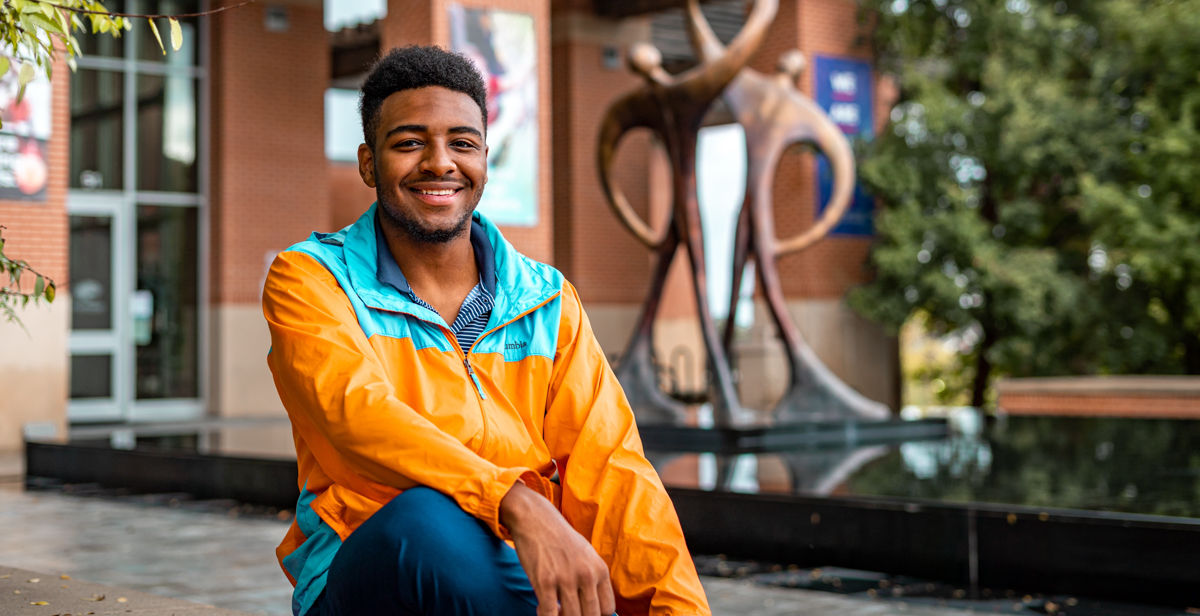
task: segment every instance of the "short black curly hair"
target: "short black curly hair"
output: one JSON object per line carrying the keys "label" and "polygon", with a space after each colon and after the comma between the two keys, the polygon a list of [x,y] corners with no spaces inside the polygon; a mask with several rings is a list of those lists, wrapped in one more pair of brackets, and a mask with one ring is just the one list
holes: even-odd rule
{"label": "short black curly hair", "polygon": [[370,70],[361,89],[359,108],[366,144],[374,151],[380,108],[387,97],[396,92],[433,86],[438,86],[470,96],[480,108],[485,132],[487,125],[487,89],[482,77],[472,61],[463,55],[434,46],[411,45],[393,49],[376,61]]}

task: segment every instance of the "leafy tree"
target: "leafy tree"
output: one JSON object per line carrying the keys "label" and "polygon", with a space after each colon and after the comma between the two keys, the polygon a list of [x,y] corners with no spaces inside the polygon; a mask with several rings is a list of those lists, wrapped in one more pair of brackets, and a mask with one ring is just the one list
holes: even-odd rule
{"label": "leafy tree", "polygon": [[902,92],[887,129],[862,155],[859,174],[885,205],[878,218],[879,237],[870,259],[877,278],[851,295],[850,301],[861,313],[896,330],[916,311],[927,313],[937,332],[954,331],[972,342],[963,362],[971,368],[971,403],[983,405],[989,382],[998,374],[1027,375],[1200,372],[1200,249],[1194,241],[1200,234],[1200,158],[1187,154],[1199,147],[1193,117],[1200,100],[1199,0],[1048,0],[874,0],[867,3],[879,66],[897,76]]}

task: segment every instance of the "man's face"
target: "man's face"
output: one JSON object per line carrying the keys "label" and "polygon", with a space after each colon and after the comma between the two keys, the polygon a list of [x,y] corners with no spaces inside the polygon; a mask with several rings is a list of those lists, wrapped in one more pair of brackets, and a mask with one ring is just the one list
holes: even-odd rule
{"label": "man's face", "polygon": [[487,149],[481,110],[470,96],[440,87],[427,87],[397,92],[389,96],[381,106],[374,150],[364,144],[359,147],[359,170],[364,182],[375,189],[382,212],[415,241],[423,243],[443,243],[460,236],[464,232],[481,197],[487,180]]}

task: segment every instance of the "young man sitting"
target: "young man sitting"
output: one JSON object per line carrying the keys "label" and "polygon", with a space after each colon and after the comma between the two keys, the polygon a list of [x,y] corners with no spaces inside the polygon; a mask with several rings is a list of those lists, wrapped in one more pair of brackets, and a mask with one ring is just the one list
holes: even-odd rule
{"label": "young man sitting", "polygon": [[277,553],[294,586],[293,611],[296,615],[562,615],[572,616],[709,614],[707,604],[670,499],[643,453],[631,410],[590,328],[576,292],[558,271],[518,254],[492,223],[475,211],[487,182],[486,87],[469,59],[432,47],[409,47],[391,51],[373,67],[362,88],[361,113],[366,143],[359,147],[359,170],[365,184],[376,189],[377,201],[356,223],[334,234],[316,233],[277,256],[266,280],[263,303],[273,342],[268,361],[293,426],[301,491],[295,521]]}

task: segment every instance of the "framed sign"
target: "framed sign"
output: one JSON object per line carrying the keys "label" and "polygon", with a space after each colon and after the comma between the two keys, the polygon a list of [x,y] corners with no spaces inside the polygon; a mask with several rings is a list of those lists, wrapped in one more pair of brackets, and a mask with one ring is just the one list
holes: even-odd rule
{"label": "framed sign", "polygon": [[[865,61],[853,59],[815,55],[816,101],[853,143],[856,139],[873,140],[873,86],[871,65]],[[874,231],[873,226],[874,199],[864,191],[861,185],[856,185],[853,203],[839,224],[833,229],[834,234],[857,236],[872,236]],[[817,217],[821,214],[831,197],[833,181],[831,168],[825,156],[818,156],[817,173]]]}
{"label": "framed sign", "polygon": [[26,85],[24,95],[19,102],[18,60],[9,57],[12,68],[0,77],[0,115],[3,125],[0,129],[0,200],[45,201],[48,182],[48,144],[51,134],[52,121],[51,110],[51,83],[40,69],[35,78]]}
{"label": "framed sign", "polygon": [[452,49],[472,59],[483,76],[488,89],[488,183],[478,209],[498,225],[535,226],[538,221],[539,185],[539,123],[538,54],[533,16],[529,14],[491,9],[467,8],[453,3],[448,6]]}

